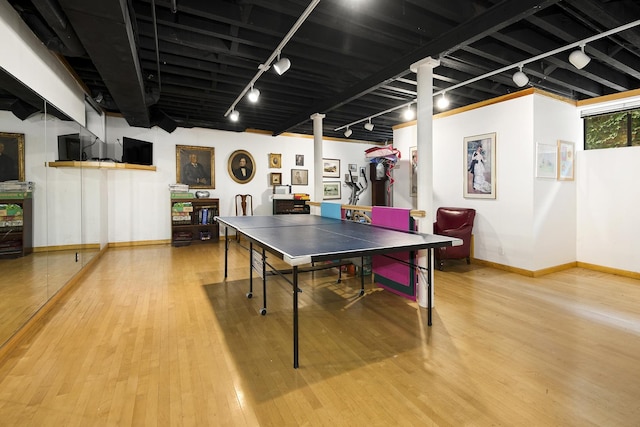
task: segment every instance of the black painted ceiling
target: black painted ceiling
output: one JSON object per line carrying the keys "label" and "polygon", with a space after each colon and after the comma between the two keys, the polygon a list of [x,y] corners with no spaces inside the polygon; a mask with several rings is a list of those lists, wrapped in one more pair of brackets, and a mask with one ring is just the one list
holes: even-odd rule
{"label": "black painted ceiling", "polygon": [[[434,69],[435,93],[513,64],[505,71],[446,92],[453,109],[520,90],[511,79],[519,63],[640,19],[640,2],[633,0],[566,0],[562,1],[498,0],[320,0],[280,53],[291,60],[291,69],[279,77],[272,68],[262,73],[254,85],[262,92],[258,103],[252,105],[243,97],[236,106],[241,118],[234,124],[225,114],[312,2],[304,0],[108,0],[9,0],[46,46],[62,55],[92,95],[106,111],[121,113],[131,125],[147,127],[158,125],[169,131],[172,125],[240,131],[257,128],[277,135],[286,132],[313,134],[310,114],[325,113],[323,133],[330,137],[343,137],[344,130],[333,129],[406,104],[416,98],[416,75],[410,71],[410,65],[428,56],[441,60],[441,65]],[[530,80],[528,85],[577,100],[640,88],[640,26],[586,43],[585,51],[593,60],[581,71],[568,62],[569,50],[524,64],[524,70]],[[373,118],[374,131],[364,130],[363,122],[352,126],[352,138],[378,142],[392,140],[392,126],[404,122],[400,109]]]}

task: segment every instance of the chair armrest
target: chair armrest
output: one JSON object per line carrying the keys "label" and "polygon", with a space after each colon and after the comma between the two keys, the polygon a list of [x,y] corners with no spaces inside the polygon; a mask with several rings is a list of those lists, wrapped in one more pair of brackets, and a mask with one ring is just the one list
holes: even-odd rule
{"label": "chair armrest", "polygon": [[[456,229],[454,229],[442,230],[436,234],[439,234],[451,237],[454,237],[462,239],[470,237],[472,233],[472,226],[466,226]],[[435,234],[435,229],[434,228],[434,232]]]}

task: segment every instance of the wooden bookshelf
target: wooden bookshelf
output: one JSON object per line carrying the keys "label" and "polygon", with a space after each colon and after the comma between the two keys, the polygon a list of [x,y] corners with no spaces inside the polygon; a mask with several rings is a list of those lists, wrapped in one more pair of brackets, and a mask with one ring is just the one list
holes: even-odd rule
{"label": "wooden bookshelf", "polygon": [[173,246],[184,246],[192,244],[219,242],[219,227],[214,218],[219,215],[219,199],[207,198],[190,198],[186,199],[170,198],[171,220],[171,241]]}

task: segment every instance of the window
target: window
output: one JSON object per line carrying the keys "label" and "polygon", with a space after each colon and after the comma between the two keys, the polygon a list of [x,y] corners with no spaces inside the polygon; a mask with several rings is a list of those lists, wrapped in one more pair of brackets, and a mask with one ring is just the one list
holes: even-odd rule
{"label": "window", "polygon": [[635,109],[626,111],[616,112],[587,117],[584,118],[585,138],[585,150],[631,146],[640,146],[640,109]]}

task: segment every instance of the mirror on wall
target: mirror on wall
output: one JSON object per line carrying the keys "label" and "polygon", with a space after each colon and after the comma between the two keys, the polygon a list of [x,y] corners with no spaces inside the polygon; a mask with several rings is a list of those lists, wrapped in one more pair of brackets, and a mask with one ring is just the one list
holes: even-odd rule
{"label": "mirror on wall", "polygon": [[[14,334],[85,265],[93,259],[106,244],[106,225],[102,214],[105,210],[102,194],[106,194],[106,170],[82,167],[82,162],[76,167],[50,167],[51,163],[60,160],[61,148],[75,152],[74,137],[81,141],[80,158],[83,151],[88,158],[99,157],[102,143],[99,137],[68,117],[0,68],[0,133],[21,134],[24,141],[24,180],[33,184],[33,190],[30,195],[30,212],[23,220],[23,230],[29,230],[32,251],[24,254],[2,256],[0,237],[0,340],[0,347]],[[0,223],[0,231],[9,231],[2,228],[6,224]]]}

